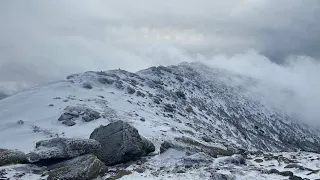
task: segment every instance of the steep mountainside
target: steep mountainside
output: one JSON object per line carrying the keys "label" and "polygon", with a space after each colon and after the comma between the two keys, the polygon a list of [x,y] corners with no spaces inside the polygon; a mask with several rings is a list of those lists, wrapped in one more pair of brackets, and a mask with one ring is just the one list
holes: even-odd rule
{"label": "steep mountainside", "polygon": [[260,82],[256,80],[234,74],[224,70],[210,68],[198,63],[184,63],[176,66],[162,67],[152,67],[135,73],[131,73],[123,70],[113,70],[102,72],[88,72],[68,76],[66,80],[61,81],[34,88],[9,97],[0,101],[0,148],[18,149],[27,152],[31,151],[37,141],[54,137],[67,137],[88,138],[91,132],[100,125],[104,125],[117,120],[122,120],[128,122],[138,129],[141,134],[155,144],[158,152],[162,141],[198,142],[204,147],[217,147],[236,152],[263,150],[264,151],[303,151],[320,152],[320,132],[303,124],[298,117],[287,114],[279,107],[271,105],[267,98],[253,90]]}

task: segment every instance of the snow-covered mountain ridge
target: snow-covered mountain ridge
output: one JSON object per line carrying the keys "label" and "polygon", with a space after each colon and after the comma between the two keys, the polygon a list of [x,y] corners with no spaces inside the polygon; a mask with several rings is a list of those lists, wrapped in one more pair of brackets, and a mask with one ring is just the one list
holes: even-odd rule
{"label": "snow-covered mountain ridge", "polygon": [[[107,124],[111,121],[118,119],[128,121],[137,126],[142,134],[160,141],[183,135],[198,139],[207,136],[217,145],[235,149],[277,151],[301,150],[319,152],[320,148],[319,132],[301,123],[294,117],[289,116],[280,110],[268,105],[263,100],[249,91],[258,83],[253,79],[240,76],[221,70],[214,70],[198,63],[186,64],[176,66],[164,67],[154,67],[134,73],[121,70],[112,70],[104,72],[89,72],[68,76],[67,80],[53,83],[48,85],[31,89],[0,101],[0,114],[1,142],[4,142],[3,147],[10,148],[19,148],[18,140],[30,136],[32,141],[43,138],[43,133],[50,136],[69,136],[86,137],[91,129],[98,124]],[[69,127],[62,124],[58,121],[59,116],[64,112],[66,107],[88,107],[102,114],[102,118],[88,123],[80,120],[75,120],[76,125]],[[22,147],[27,150],[33,146],[31,141],[26,138],[25,142],[31,143]],[[17,120],[22,120],[26,123],[22,126],[17,125]],[[42,133],[34,133],[34,127],[39,128]],[[146,122],[139,121],[142,117]]]}
{"label": "snow-covered mountain ridge", "polygon": [[[138,129],[140,134],[155,144],[157,153],[160,151],[160,146],[164,141],[180,143],[188,141],[194,144],[199,144],[202,150],[208,147],[217,147],[226,151],[236,152],[255,151],[259,150],[271,152],[300,151],[320,152],[320,132],[299,120],[299,116],[288,114],[279,107],[274,106],[261,94],[256,91],[258,80],[234,74],[224,70],[210,68],[198,63],[184,63],[176,66],[162,67],[153,67],[133,73],[122,70],[111,70],[103,72],[88,72],[71,75],[64,80],[33,88],[9,97],[0,101],[0,148],[18,149],[27,153],[33,149],[37,141],[56,137],[65,137],[88,138],[91,132],[100,125],[106,125],[119,119],[129,123]],[[148,162],[152,166],[158,163],[157,158],[162,158],[160,166],[172,167],[171,160],[168,166],[162,156],[175,157],[183,157],[180,152],[171,151]],[[302,153],[300,157],[309,156],[313,159],[318,158],[317,154],[306,154]],[[204,155],[199,152],[202,159]],[[151,179],[156,177],[150,175]],[[269,175],[272,180],[273,175]],[[264,166],[269,167],[268,163]]]}

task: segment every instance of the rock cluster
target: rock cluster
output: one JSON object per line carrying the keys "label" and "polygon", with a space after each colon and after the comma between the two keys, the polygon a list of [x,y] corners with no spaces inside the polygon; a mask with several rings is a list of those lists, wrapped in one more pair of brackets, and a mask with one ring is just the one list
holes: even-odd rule
{"label": "rock cluster", "polygon": [[47,178],[49,180],[83,180],[94,179],[103,174],[107,171],[107,165],[113,165],[139,159],[140,158],[156,150],[152,142],[139,135],[138,130],[124,121],[118,121],[105,126],[100,126],[93,131],[89,139],[61,138],[56,138],[40,141],[36,143],[35,150],[27,154],[16,150],[0,149],[0,166],[15,164],[29,163],[46,167],[43,173]]}

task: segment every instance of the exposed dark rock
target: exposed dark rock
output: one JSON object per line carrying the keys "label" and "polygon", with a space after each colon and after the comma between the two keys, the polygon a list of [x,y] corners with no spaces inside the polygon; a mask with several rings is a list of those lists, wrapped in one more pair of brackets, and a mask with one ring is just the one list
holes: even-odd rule
{"label": "exposed dark rock", "polygon": [[183,82],[184,82],[184,81],[183,77],[182,77],[178,75],[175,77],[178,81]]}
{"label": "exposed dark rock", "polygon": [[73,120],[69,119],[65,120],[61,123],[67,126],[73,126],[77,124],[73,121]]}
{"label": "exposed dark rock", "polygon": [[164,107],[165,112],[171,112],[171,113],[175,112],[175,106],[171,104],[165,104]]}
{"label": "exposed dark rock", "polygon": [[74,118],[78,118],[80,116],[77,114],[72,114],[68,112],[66,112],[62,114],[58,119],[58,121],[62,121],[71,120]]}
{"label": "exposed dark rock", "polygon": [[218,155],[225,156],[231,156],[236,153],[230,150],[226,150],[218,147],[208,146],[201,143],[197,141],[187,137],[182,137],[180,138],[175,138],[176,141],[184,144],[190,146],[188,147],[192,147],[198,152],[203,152],[213,157],[217,157]]}
{"label": "exposed dark rock", "polygon": [[246,163],[246,159],[241,155],[234,155],[230,157],[229,157],[224,160],[225,163],[237,165],[239,166],[240,165],[245,165]]}
{"label": "exposed dark rock", "polygon": [[258,163],[262,163],[263,161],[263,159],[255,159],[254,161]]}
{"label": "exposed dark rock", "polygon": [[203,136],[202,139],[203,140],[206,142],[212,142],[212,139],[208,136]]}
{"label": "exposed dark rock", "polygon": [[87,83],[83,83],[82,87],[86,89],[93,89],[93,87],[90,83],[86,82]]}
{"label": "exposed dark rock", "polygon": [[140,91],[138,91],[137,90],[136,95],[141,97],[145,97],[145,94]]}
{"label": "exposed dark rock", "polygon": [[290,176],[288,177],[295,175],[290,171],[282,171],[284,172],[280,172],[277,174],[284,176]]}
{"label": "exposed dark rock", "polygon": [[136,90],[133,88],[129,86],[127,88],[127,92],[130,94],[134,94]]}
{"label": "exposed dark rock", "polygon": [[194,110],[193,110],[192,106],[187,106],[186,111],[189,113],[191,113],[195,114]]}
{"label": "exposed dark rock", "polygon": [[89,122],[100,118],[101,117],[99,112],[95,111],[90,109],[89,111],[88,109],[83,113],[85,113],[83,117],[82,118],[84,121]]}
{"label": "exposed dark rock", "polygon": [[[52,138],[54,139],[40,141],[36,143],[36,147],[34,151],[27,154],[27,155],[29,162],[36,162],[49,160],[48,164],[50,160],[65,159],[76,157],[82,155],[92,153],[96,153],[101,148],[100,143],[92,139],[83,139],[61,138]],[[48,162],[43,162],[46,163]]]}
{"label": "exposed dark rock", "polygon": [[229,175],[222,174],[218,173],[213,173],[215,174],[211,174],[210,178],[213,180],[233,180],[236,178],[234,178]]}
{"label": "exposed dark rock", "polygon": [[113,84],[114,82],[114,80],[106,78],[98,78],[98,81],[102,84]]}
{"label": "exposed dark rock", "polygon": [[19,120],[18,122],[17,120],[17,124],[22,125],[24,124],[24,121],[23,120]]}
{"label": "exposed dark rock", "polygon": [[290,177],[289,180],[305,180],[302,178],[294,175]]}
{"label": "exposed dark rock", "polygon": [[27,156],[22,152],[18,150],[2,149],[0,147],[0,166],[8,165],[13,164],[22,164],[27,162]]}
{"label": "exposed dark rock", "polygon": [[141,121],[145,122],[146,120],[146,119],[142,117],[141,119],[140,117],[140,121]]}
{"label": "exposed dark rock", "polygon": [[161,99],[157,98],[155,98],[153,99],[154,103],[159,104],[161,103]]}
{"label": "exposed dark rock", "polygon": [[137,159],[150,153],[154,151],[155,149],[154,145],[149,141],[139,135],[138,130],[133,127],[127,123],[122,121],[118,121],[105,126],[101,126],[95,129],[90,136],[90,139],[94,139],[98,141],[102,145],[102,150],[97,153],[98,158],[103,161],[107,165],[112,165],[125,162],[132,160]]}
{"label": "exposed dark rock", "polygon": [[178,91],[175,93],[178,97],[179,98],[184,100],[188,99],[187,98],[184,92],[180,91]]}
{"label": "exposed dark rock", "polygon": [[102,175],[107,171],[107,167],[96,157],[93,155],[88,154],[90,155],[85,155],[77,157],[73,159],[69,160],[56,164],[52,165],[48,167],[48,180],[87,180],[94,179],[101,175]]}

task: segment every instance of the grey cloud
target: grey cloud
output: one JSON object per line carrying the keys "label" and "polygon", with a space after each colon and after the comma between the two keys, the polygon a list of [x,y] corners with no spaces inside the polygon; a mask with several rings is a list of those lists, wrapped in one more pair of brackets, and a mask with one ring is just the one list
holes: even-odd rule
{"label": "grey cloud", "polygon": [[152,0],[137,0],[133,2],[125,0],[114,1],[110,0],[59,0],[53,1],[31,0],[27,1],[19,0],[2,0],[0,4],[0,58],[1,82],[24,82],[34,84],[61,78],[69,74],[89,70],[102,70],[116,68],[121,68],[134,71],[153,65],[166,65],[178,63],[182,61],[195,61],[198,56],[204,57],[208,59],[218,54],[232,55],[245,52],[253,49],[279,63],[283,63],[285,57],[293,55],[305,55],[318,58],[320,53],[317,49],[320,42],[320,24],[316,22],[320,17],[320,2],[316,0],[247,0],[237,1],[203,0],[199,1],[171,0],[156,1]]}

